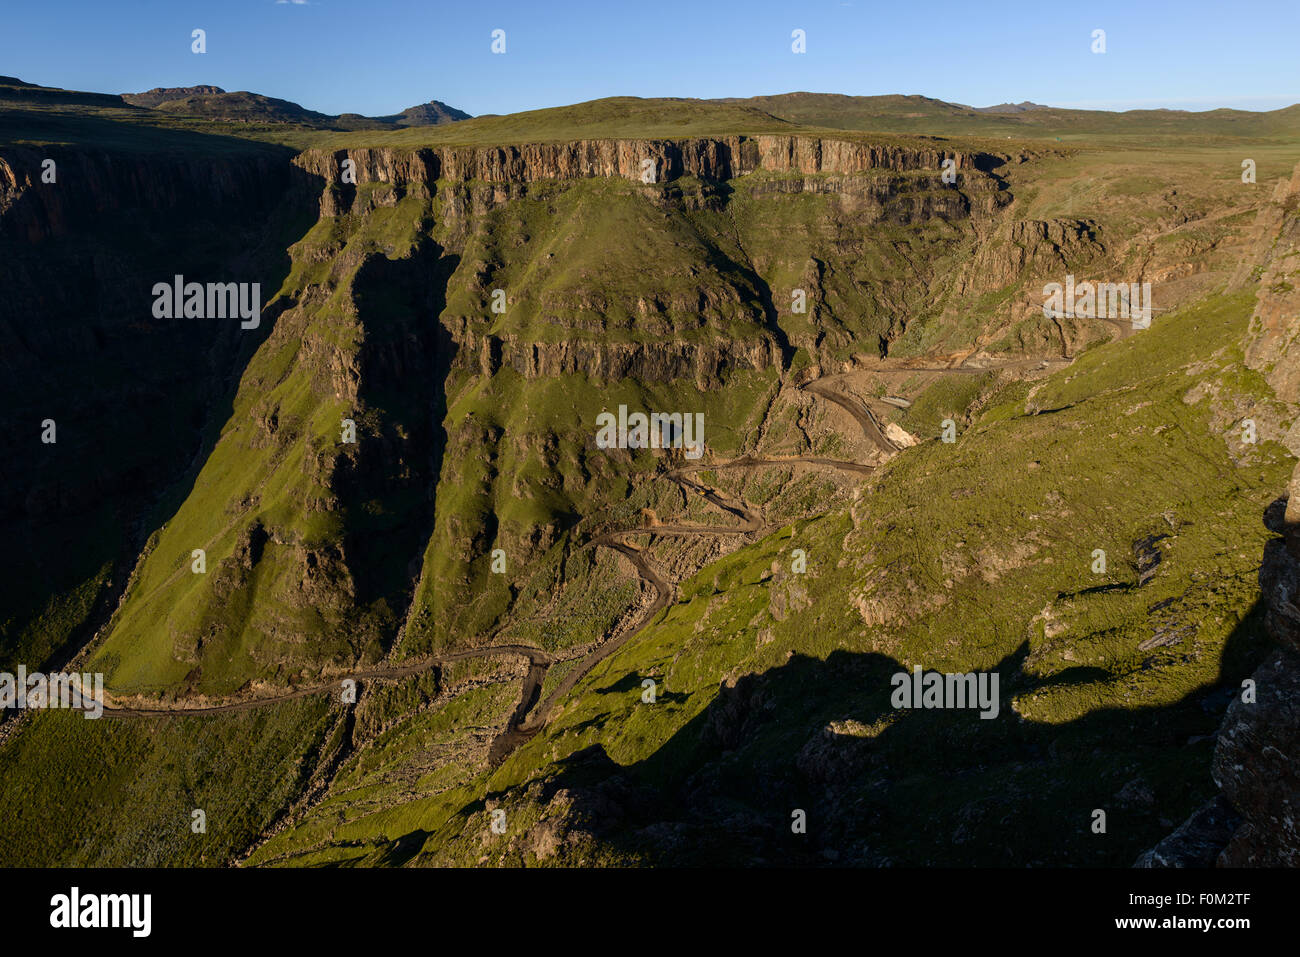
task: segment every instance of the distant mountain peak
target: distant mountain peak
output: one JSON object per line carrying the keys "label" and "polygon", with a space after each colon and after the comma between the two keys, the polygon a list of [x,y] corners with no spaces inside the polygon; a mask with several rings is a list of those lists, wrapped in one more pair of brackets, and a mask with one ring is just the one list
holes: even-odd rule
{"label": "distant mountain peak", "polygon": [[367,117],[353,112],[333,116],[309,110],[293,102],[244,91],[231,93],[210,84],[175,88],[156,88],[140,93],[121,94],[121,99],[129,105],[168,112],[244,122],[291,123],[329,129],[382,129],[440,125],[470,118],[468,114],[435,99],[410,107],[398,114],[379,117]]}
{"label": "distant mountain peak", "polygon": [[210,85],[197,85],[188,87],[168,88],[155,88],[139,93],[129,93],[121,94],[122,99],[131,105],[149,108],[155,108],[162,103],[196,96],[217,95],[226,93],[222,88]]}
{"label": "distant mountain peak", "polygon": [[470,114],[466,113],[437,100],[430,101],[410,107],[393,117],[385,117],[381,119],[394,121],[398,126],[417,126],[440,125],[470,118]]}

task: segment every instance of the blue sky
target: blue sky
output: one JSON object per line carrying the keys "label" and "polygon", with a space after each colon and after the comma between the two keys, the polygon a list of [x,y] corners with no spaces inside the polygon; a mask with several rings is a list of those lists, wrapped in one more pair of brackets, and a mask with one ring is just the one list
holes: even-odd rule
{"label": "blue sky", "polygon": [[[855,94],[916,93],[979,106],[1012,100],[1091,108],[1272,109],[1300,101],[1300,1],[1223,3],[1219,0],[1062,4],[1054,0],[990,4],[861,0],[713,0],[474,2],[419,2],[415,0],[219,0],[212,2],[141,0],[0,0],[0,73],[51,86],[115,93],[205,83],[281,97],[322,112],[390,113],[435,98],[477,115],[546,107],[613,95],[707,97],[758,95],[802,90]],[[191,30],[206,30],[207,53],[191,53]],[[1090,52],[1092,30],[1105,29],[1107,53]],[[791,53],[791,31],[806,31],[807,53]],[[506,54],[491,53],[492,30],[506,30]]]}

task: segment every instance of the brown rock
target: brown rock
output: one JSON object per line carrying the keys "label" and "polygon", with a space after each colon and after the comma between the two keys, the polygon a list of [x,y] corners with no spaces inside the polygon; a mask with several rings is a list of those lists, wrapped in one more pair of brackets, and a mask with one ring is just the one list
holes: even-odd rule
{"label": "brown rock", "polygon": [[1246,821],[1219,857],[1219,866],[1300,866],[1300,767],[1294,759],[1300,751],[1300,655],[1283,649],[1253,675],[1258,699],[1252,704],[1235,699],[1224,719],[1213,761],[1213,776],[1225,796]]}
{"label": "brown rock", "polygon": [[1300,562],[1300,467],[1298,467],[1292,477],[1288,491],[1288,498],[1283,523],[1282,533],[1286,541],[1288,550],[1293,559]]}

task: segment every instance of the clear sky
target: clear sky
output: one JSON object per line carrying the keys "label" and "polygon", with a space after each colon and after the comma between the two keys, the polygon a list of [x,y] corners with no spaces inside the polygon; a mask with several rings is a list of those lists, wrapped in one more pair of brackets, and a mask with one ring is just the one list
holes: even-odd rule
{"label": "clear sky", "polygon": [[[434,98],[476,115],[554,106],[612,95],[701,97],[746,96],[805,90],[863,95],[916,93],[977,106],[1019,100],[1088,108],[1273,109],[1300,101],[1300,0],[1126,0],[1122,2],[936,2],[932,0],[689,0],[536,0],[532,2],[379,0],[0,0],[0,73],[45,85],[112,93],[205,83],[281,97],[325,113],[388,114]],[[191,30],[206,30],[207,53],[191,53]],[[805,30],[807,53],[791,53],[791,31]],[[1106,54],[1091,53],[1093,30],[1106,30]],[[506,54],[492,54],[492,33],[505,30]]]}

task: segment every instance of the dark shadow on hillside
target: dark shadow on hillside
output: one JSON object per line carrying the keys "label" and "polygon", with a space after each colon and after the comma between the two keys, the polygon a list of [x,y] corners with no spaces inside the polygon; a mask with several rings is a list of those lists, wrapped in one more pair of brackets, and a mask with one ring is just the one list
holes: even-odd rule
{"label": "dark shadow on hillside", "polygon": [[[0,285],[8,290],[12,305],[0,320],[16,346],[0,398],[23,430],[14,442],[30,448],[32,422],[55,419],[59,442],[40,446],[0,484],[0,517],[12,535],[0,562],[0,620],[7,620],[0,660],[20,659],[30,667],[59,668],[108,619],[148,534],[169,518],[183,501],[231,414],[238,378],[288,302],[267,303],[291,268],[287,249],[316,222],[320,181],[288,163],[293,151],[202,134],[171,135],[159,141],[189,148],[107,158],[60,146],[47,149],[59,164],[59,193],[28,190],[5,213],[0,234]],[[153,286],[179,274],[188,280],[261,283],[263,310],[258,329],[240,329],[240,319],[165,319],[153,317]],[[110,572],[86,610],[62,621],[68,632],[20,644],[16,638],[53,595],[78,587],[104,567]],[[4,149],[11,161],[41,153]],[[78,175],[80,162],[103,175]]]}
{"label": "dark shadow on hillside", "polygon": [[986,153],[975,153],[973,159],[973,164],[975,168],[982,172],[992,175],[998,169],[1006,165],[1007,161],[1004,157]]}
{"label": "dark shadow on hillside", "polygon": [[[780,314],[775,304],[771,289],[750,260],[737,228],[734,239],[745,258],[744,262],[735,262],[713,247],[709,247],[711,264],[722,276],[730,275],[739,270],[758,297],[763,313],[764,325],[778,346],[782,361],[781,371],[789,370],[795,351],[787,334],[780,324]],[[728,182],[723,181],[712,184],[724,210],[730,205],[734,189]]]}
{"label": "dark shadow on hillside", "polygon": [[432,832],[417,829],[403,836],[384,849],[378,860],[370,862],[378,866],[391,867],[400,867],[404,865],[417,855]]}
{"label": "dark shadow on hillside", "polygon": [[671,691],[664,687],[662,677],[650,676],[632,672],[617,681],[602,688],[594,689],[596,694],[605,695],[641,694],[646,690],[643,685],[644,681],[652,679],[655,683],[655,699],[657,703],[683,703],[688,700],[690,696],[684,693]]}
{"label": "dark shadow on hillside", "polygon": [[[1077,666],[1043,680],[1025,671],[1027,643],[998,663],[1000,711],[995,719],[982,719],[976,709],[900,710],[891,706],[892,677],[910,670],[885,655],[835,651],[824,661],[799,655],[763,673],[743,676],[647,759],[622,767],[598,744],[570,756],[543,782],[537,800],[544,806],[560,788],[572,804],[563,821],[624,854],[658,865],[850,865],[1123,866],[1161,839],[1212,791],[1209,769],[1212,736],[1235,689],[1267,651],[1258,605],[1232,633],[1223,652],[1218,680],[1167,707],[1100,708],[1062,724],[1025,720],[1011,708],[1012,698],[1063,689],[1082,694],[1106,672]],[[1092,812],[1107,811],[1107,833],[1091,833]],[[794,811],[806,812],[807,833],[792,833]]]}
{"label": "dark shadow on hillside", "polygon": [[354,303],[365,331],[357,358],[357,445],[354,453],[339,458],[332,483],[344,514],[346,558],[357,587],[356,601],[362,606],[383,598],[400,620],[409,603],[425,548],[433,532],[436,494],[447,438],[443,423],[447,410],[445,383],[456,354],[451,335],[438,319],[445,307],[446,286],[460,259],[426,237],[408,257],[396,259],[374,254],[361,265],[352,283]]}

